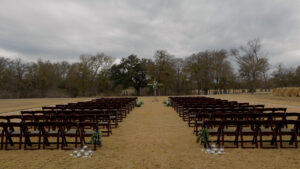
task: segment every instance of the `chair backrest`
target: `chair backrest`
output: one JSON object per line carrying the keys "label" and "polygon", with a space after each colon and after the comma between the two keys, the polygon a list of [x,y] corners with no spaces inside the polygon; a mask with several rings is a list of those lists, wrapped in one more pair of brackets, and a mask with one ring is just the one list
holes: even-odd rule
{"label": "chair backrest", "polygon": [[222,124],[222,128],[227,127],[232,127],[236,129],[239,129],[240,125],[240,121],[236,120],[224,120]]}
{"label": "chair backrest", "polygon": [[80,130],[82,130],[82,131],[86,129],[88,127],[94,129],[92,130],[96,129],[97,125],[97,123],[95,122],[80,122],[79,125]]}
{"label": "chair backrest", "polygon": [[221,128],[223,123],[223,121],[219,121],[218,119],[218,121],[212,120],[207,120],[203,122],[203,125],[208,128]]}
{"label": "chair backrest", "polygon": [[299,127],[300,121],[298,120],[281,120],[283,121],[279,121],[278,124],[278,128],[286,128],[293,129],[297,130],[295,132],[299,129],[300,125]]}
{"label": "chair backrest", "polygon": [[7,117],[7,121],[10,122],[21,122],[22,120],[22,115],[8,115],[10,116],[5,116]]}
{"label": "chair backrest", "polygon": [[8,122],[6,123],[7,127],[7,131],[11,131],[11,132],[19,130],[17,131],[23,131],[23,123],[21,122]]}
{"label": "chair backrest", "polygon": [[300,120],[300,113],[294,112],[287,112],[285,115],[285,119],[288,120]]}
{"label": "chair backrest", "polygon": [[40,126],[42,133],[45,133],[47,131],[52,131],[50,130],[55,131],[61,131],[61,130],[63,123],[59,122],[42,122],[41,121]]}
{"label": "chair backrest", "polygon": [[69,130],[74,129],[78,130],[79,128],[79,123],[77,122],[65,122],[61,124],[61,129],[62,131],[66,131]]}
{"label": "chair backrest", "polygon": [[262,120],[261,122],[260,120],[258,124],[260,128],[265,127],[266,128],[270,128],[268,127],[274,128],[272,129],[278,128],[279,122],[280,121],[270,120]]}
{"label": "chair backrest", "polygon": [[28,132],[30,130],[37,130],[41,131],[41,124],[38,122],[24,122],[22,123],[23,127],[22,127],[24,131],[24,133]]}
{"label": "chair backrest", "polygon": [[7,117],[5,116],[0,116],[0,122],[7,122]]}
{"label": "chair backrest", "polygon": [[5,134],[3,133],[7,131],[7,123],[5,122],[0,122],[0,134]]}

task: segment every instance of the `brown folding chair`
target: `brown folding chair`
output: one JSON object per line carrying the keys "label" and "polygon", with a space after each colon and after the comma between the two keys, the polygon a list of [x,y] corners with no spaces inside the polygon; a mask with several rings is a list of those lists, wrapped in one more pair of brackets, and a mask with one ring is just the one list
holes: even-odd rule
{"label": "brown folding chair", "polygon": [[[224,146],[225,141],[227,142],[231,142],[233,141],[227,140],[225,140],[225,136],[233,136],[235,137],[233,142],[236,148],[238,148],[238,144],[239,130],[239,121],[232,120],[228,121],[224,120],[222,125],[221,132],[222,141],[221,141],[223,146],[225,147],[225,144]],[[231,146],[232,147],[227,146],[227,148],[235,148]]]}
{"label": "brown folding chair", "polygon": [[[268,120],[262,120],[264,121],[259,121],[259,127],[260,143],[260,147],[263,148],[278,148],[277,141],[277,135],[278,125],[278,121]],[[263,136],[272,136],[272,139],[270,140],[265,140],[264,141]],[[270,142],[270,143],[271,146],[266,147],[263,143],[266,142]]]}
{"label": "brown folding chair", "polygon": [[[278,133],[280,140],[280,148],[296,148],[298,147],[297,140],[297,131],[299,130],[299,126],[298,125],[299,121],[293,120],[282,120],[284,121],[280,121],[278,129]],[[283,142],[289,142],[289,145],[293,145],[294,142],[294,147],[288,146],[290,147],[285,147],[283,146]],[[283,136],[291,136],[289,140],[287,140],[283,139]]]}
{"label": "brown folding chair", "polygon": [[7,124],[7,128],[5,132],[5,150],[8,150],[8,144],[11,144],[9,145],[14,146],[15,143],[18,143],[13,141],[13,137],[18,137],[19,139],[19,149],[21,149],[22,145],[23,141],[22,143],[23,130],[23,126],[21,122],[8,122]]}
{"label": "brown folding chair", "polygon": [[[80,124],[79,122],[80,134],[80,140],[81,146],[82,148],[84,144],[88,144],[88,142],[86,142],[85,137],[89,137],[93,136],[93,135],[95,131],[96,127],[98,127],[96,123],[94,122],[81,122]],[[96,150],[96,141],[94,144],[94,150]]]}
{"label": "brown folding chair", "polygon": [[[243,148],[258,148],[258,143],[257,139],[258,133],[258,126],[257,121],[249,120],[245,121],[240,121],[240,130],[241,146]],[[250,143],[255,144],[255,147],[247,147],[243,144],[247,142],[252,142]],[[252,136],[252,140],[244,140],[244,136]]]}
{"label": "brown folding chair", "polygon": [[[56,144],[56,150],[57,149],[59,149],[59,145],[60,143],[59,139],[61,135],[61,129],[62,123],[58,122],[42,122],[41,121],[40,126],[42,132],[43,140],[43,149],[55,149],[55,148],[50,148],[51,144]],[[56,142],[51,142],[50,138],[56,138]]]}
{"label": "brown folding chair", "polygon": [[98,124],[99,130],[101,129],[105,129],[102,132],[107,134],[108,137],[111,133],[112,135],[111,125],[109,115],[100,115],[96,114],[96,123]]}
{"label": "brown folding chair", "polygon": [[7,129],[7,127],[6,123],[2,122],[0,122],[0,129],[1,143],[0,142],[1,146],[0,149],[2,150],[3,149],[4,137],[5,133]]}
{"label": "brown folding chair", "polygon": [[[68,147],[69,144],[75,144],[75,148],[77,148],[77,144],[81,142],[78,142],[78,138],[80,138],[79,124],[78,123],[70,122],[66,122],[62,125],[61,130],[61,134],[62,140],[61,149],[68,150],[73,149],[71,148],[66,148],[64,147]],[[67,137],[75,138],[75,142],[71,142],[67,140]]]}
{"label": "brown folding chair", "polygon": [[[205,127],[206,127],[208,132],[210,136],[216,136],[217,138],[218,139],[214,140],[217,144],[220,144],[220,137],[222,125],[222,121],[208,120],[206,121],[203,122],[203,123]],[[198,133],[197,134],[198,136]]]}
{"label": "brown folding chair", "polygon": [[[40,123],[38,122],[26,122],[24,123],[23,124],[23,128],[25,140],[24,145],[24,150],[35,150],[40,149],[41,141],[42,131],[40,127]],[[38,142],[33,142],[30,138],[33,137],[38,137]],[[33,148],[32,145],[34,144],[37,143],[38,145],[38,147],[37,148]],[[27,145],[31,147],[32,148],[27,148]]]}

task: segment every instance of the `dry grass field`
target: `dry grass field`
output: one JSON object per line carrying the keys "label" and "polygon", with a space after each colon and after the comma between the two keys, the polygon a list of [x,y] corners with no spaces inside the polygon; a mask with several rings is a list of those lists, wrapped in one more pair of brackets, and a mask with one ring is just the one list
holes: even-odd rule
{"label": "dry grass field", "polygon": [[[27,150],[0,151],[0,169],[15,169],[13,168],[31,169],[41,168],[45,169],[59,169],[63,168],[68,169],[100,169],[98,168],[113,169],[147,169],[169,168],[178,169],[201,169],[205,168],[218,169],[286,169],[295,169],[300,168],[300,148],[296,149],[225,149],[226,154],[222,155],[208,155],[202,152],[200,145],[195,143],[196,137],[192,133],[193,129],[188,127],[186,123],[178,116],[172,108],[164,106],[162,102],[168,97],[159,97],[159,102],[153,102],[154,97],[141,97],[140,99],[145,103],[139,108],[135,108],[118,128],[113,130],[113,135],[103,138],[103,147],[97,150],[91,158],[87,159],[75,159],[68,156],[71,151],[51,150],[39,150],[35,151]],[[286,105],[289,112],[291,110],[300,112],[300,103],[289,99],[275,98],[265,95],[221,95],[216,97],[247,102],[265,104],[273,107]]]}
{"label": "dry grass field", "polygon": [[212,97],[230,100],[242,102],[249,102],[253,104],[265,104],[267,108],[268,107],[285,107],[289,109],[286,111],[293,112],[299,112],[300,110],[300,97],[288,97],[274,96],[273,97],[271,93],[269,94],[244,94],[236,95],[232,94],[226,95],[213,95],[209,96]]}
{"label": "dry grass field", "polygon": [[0,99],[0,113],[12,112],[27,109],[38,108],[44,106],[59,104],[75,102],[90,100],[92,100],[89,98],[36,98],[32,99]]}

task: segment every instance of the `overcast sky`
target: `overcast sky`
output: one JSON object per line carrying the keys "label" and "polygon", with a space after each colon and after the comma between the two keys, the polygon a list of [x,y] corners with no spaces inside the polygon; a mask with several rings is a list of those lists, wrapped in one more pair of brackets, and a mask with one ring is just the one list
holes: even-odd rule
{"label": "overcast sky", "polygon": [[148,58],[152,57],[157,49],[164,49],[177,57],[184,57],[208,49],[228,49],[245,45],[249,39],[260,38],[264,50],[268,55],[271,64],[283,63],[287,66],[293,66],[300,65],[300,0],[294,0],[185,0],[163,0],[159,1],[153,0],[122,0],[118,1],[110,0],[103,1],[99,0],[78,1],[58,0],[0,0],[0,56],[13,58],[17,57],[33,61],[39,59],[57,61],[65,60],[70,61],[77,61],[80,54],[91,54],[102,53],[118,58],[125,57],[133,53],[139,56]]}

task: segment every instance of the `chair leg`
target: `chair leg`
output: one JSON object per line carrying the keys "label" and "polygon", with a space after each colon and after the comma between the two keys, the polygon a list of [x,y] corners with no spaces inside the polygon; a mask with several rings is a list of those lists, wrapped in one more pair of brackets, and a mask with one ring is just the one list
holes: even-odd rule
{"label": "chair leg", "polygon": [[279,135],[280,143],[280,148],[283,148],[282,139],[282,133],[280,131]]}
{"label": "chair leg", "polygon": [[76,133],[75,140],[75,148],[77,148],[77,135]]}
{"label": "chair leg", "polygon": [[278,146],[277,137],[277,133],[275,131],[274,136],[275,147],[277,150]]}
{"label": "chair leg", "polygon": [[41,133],[39,133],[39,134],[38,138],[39,136],[38,145],[38,149],[40,149],[41,141]]}
{"label": "chair leg", "polygon": [[43,140],[43,149],[45,149],[46,139],[46,135],[44,135]]}
{"label": "chair leg", "polygon": [[5,150],[7,150],[8,146],[8,136],[6,134],[5,143]]}
{"label": "chair leg", "polygon": [[65,136],[62,135],[61,146],[62,151],[64,148],[65,142],[64,144],[65,140]]}
{"label": "chair leg", "polygon": [[222,134],[222,144],[224,147],[224,134]]}
{"label": "chair leg", "polygon": [[298,148],[297,138],[297,134],[295,134],[295,147]]}
{"label": "chair leg", "polygon": [[235,140],[236,144],[236,148],[240,147],[239,146],[238,139],[238,133],[236,133]]}
{"label": "chair leg", "polygon": [[258,148],[258,144],[257,133],[256,133],[254,137],[255,145],[256,143],[256,148]]}
{"label": "chair leg", "polygon": [[20,139],[19,145],[19,149],[21,149],[22,143],[22,135],[21,133],[20,137],[19,141]]}
{"label": "chair leg", "polygon": [[240,133],[241,143],[241,148],[244,148],[243,135],[244,134]]}
{"label": "chair leg", "polygon": [[57,149],[59,149],[59,135],[57,135]]}
{"label": "chair leg", "polygon": [[28,149],[27,148],[27,146],[28,140],[26,138],[28,137],[26,136],[25,135],[24,146],[24,150]]}
{"label": "chair leg", "polygon": [[1,137],[1,151],[3,148],[3,139],[4,141],[3,137],[4,137],[2,132]]}
{"label": "chair leg", "polygon": [[262,135],[260,132],[260,147],[263,148],[263,144]]}

